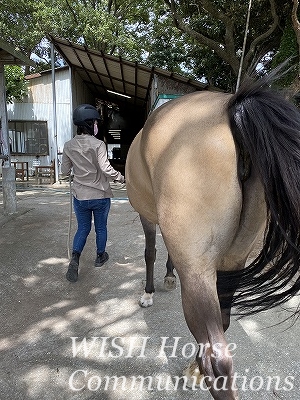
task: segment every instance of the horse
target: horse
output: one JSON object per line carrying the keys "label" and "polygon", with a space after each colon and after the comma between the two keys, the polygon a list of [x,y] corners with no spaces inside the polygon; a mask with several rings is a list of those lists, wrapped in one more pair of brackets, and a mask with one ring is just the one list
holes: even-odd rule
{"label": "horse", "polygon": [[[153,274],[156,250],[155,245],[156,226],[158,225],[169,255],[167,273],[171,288],[175,283],[174,267],[180,281],[182,305],[187,326],[199,345],[196,362],[212,397],[216,400],[238,400],[238,390],[234,381],[232,356],[228,350],[225,333],[230,323],[230,316],[234,314],[240,317],[253,314],[282,304],[297,294],[300,288],[299,266],[300,216],[300,111],[280,93],[269,87],[279,73],[278,69],[259,78],[247,78],[234,94],[209,91],[197,91],[167,102],[152,112],[130,146],[125,169],[127,193],[131,204],[140,215],[145,237],[146,286],[141,301],[142,306],[152,306],[154,293]],[[250,258],[260,241],[261,246],[254,257]]]}

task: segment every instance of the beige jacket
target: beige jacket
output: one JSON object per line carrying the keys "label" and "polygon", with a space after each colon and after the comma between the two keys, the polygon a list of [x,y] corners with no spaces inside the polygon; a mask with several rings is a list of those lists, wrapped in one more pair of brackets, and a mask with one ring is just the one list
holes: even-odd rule
{"label": "beige jacket", "polygon": [[88,134],[77,135],[72,139],[64,144],[61,169],[62,175],[69,175],[72,168],[74,177],[72,187],[73,195],[79,200],[84,200],[104,198],[109,198],[113,197],[109,182],[115,180],[123,183],[124,179],[123,175],[112,167],[107,157],[106,146],[104,142]]}

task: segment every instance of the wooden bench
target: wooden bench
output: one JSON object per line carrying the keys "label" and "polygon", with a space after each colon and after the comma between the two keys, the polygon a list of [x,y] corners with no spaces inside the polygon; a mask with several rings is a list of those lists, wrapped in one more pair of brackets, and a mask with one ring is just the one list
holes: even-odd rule
{"label": "wooden bench", "polygon": [[38,166],[35,167],[35,173],[36,181],[38,184],[47,183],[51,184],[55,183],[55,166],[53,162],[51,165],[46,166],[42,165]]}

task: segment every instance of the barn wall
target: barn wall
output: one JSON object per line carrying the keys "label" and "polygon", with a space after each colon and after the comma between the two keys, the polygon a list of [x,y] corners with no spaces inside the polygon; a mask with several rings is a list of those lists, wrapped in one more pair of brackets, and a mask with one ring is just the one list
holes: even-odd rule
{"label": "barn wall", "polygon": [[150,110],[149,114],[155,109],[167,102],[173,99],[192,92],[197,91],[193,86],[164,77],[156,75],[154,76],[151,89],[150,100]]}
{"label": "barn wall", "polygon": [[[71,75],[72,77],[71,81],[72,81],[71,85],[72,91],[72,110],[74,110],[78,105],[83,104],[90,104],[94,106],[96,106],[95,101],[95,97],[91,91],[81,78],[76,72],[77,71],[72,71]],[[73,136],[76,132],[76,127],[72,124],[72,128]]]}

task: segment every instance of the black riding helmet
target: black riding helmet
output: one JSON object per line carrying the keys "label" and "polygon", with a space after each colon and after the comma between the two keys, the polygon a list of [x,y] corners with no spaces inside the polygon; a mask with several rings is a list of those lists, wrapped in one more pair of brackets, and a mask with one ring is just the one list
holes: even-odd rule
{"label": "black riding helmet", "polygon": [[87,104],[82,104],[77,107],[73,112],[73,123],[77,126],[82,126],[86,128],[89,132],[91,134],[93,134],[93,121],[95,120],[99,120],[100,116],[97,110],[94,106]]}

